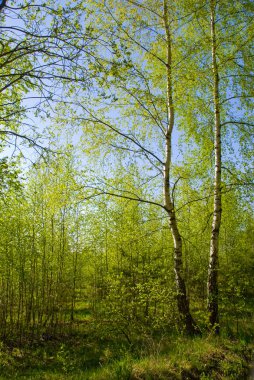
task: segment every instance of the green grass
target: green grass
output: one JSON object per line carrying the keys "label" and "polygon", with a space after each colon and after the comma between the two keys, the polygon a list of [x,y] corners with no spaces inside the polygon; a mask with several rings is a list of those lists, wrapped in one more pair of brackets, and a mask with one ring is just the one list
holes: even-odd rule
{"label": "green grass", "polygon": [[7,347],[2,344],[0,348],[0,379],[22,379],[49,380],[53,379],[82,380],[149,380],[165,379],[235,380],[246,379],[249,371],[248,364],[251,357],[251,346],[242,341],[232,340],[210,336],[193,338],[166,336],[159,338],[144,337],[131,346],[127,346],[125,342],[95,339],[91,336],[77,334],[64,339],[64,344],[60,338],[49,342],[41,342],[37,345],[21,347]]}

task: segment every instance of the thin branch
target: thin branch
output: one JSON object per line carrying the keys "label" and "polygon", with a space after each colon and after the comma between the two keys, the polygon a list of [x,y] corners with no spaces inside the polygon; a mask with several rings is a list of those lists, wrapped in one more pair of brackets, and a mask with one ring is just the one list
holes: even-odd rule
{"label": "thin branch", "polygon": [[230,124],[238,124],[242,125],[253,126],[254,128],[254,124],[252,123],[240,121],[234,120],[236,121],[227,121],[221,124],[221,126],[227,125]]}
{"label": "thin branch", "polygon": [[17,133],[13,131],[7,130],[0,130],[0,134],[3,135],[11,135],[17,137],[15,138],[20,138],[25,140],[32,144],[32,145],[41,149],[42,150],[49,150],[49,149],[39,144],[33,139],[28,137],[28,136]]}
{"label": "thin branch", "polygon": [[211,194],[204,197],[197,198],[189,201],[185,203],[177,209],[174,211],[177,212],[182,209],[188,205],[199,201],[206,200],[212,197],[213,195],[213,193],[211,193]]}
{"label": "thin branch", "polygon": [[172,189],[172,196],[173,206],[174,204],[174,197],[177,184],[180,180],[181,179],[186,179],[184,177],[180,176],[175,182]]}
{"label": "thin branch", "polygon": [[148,7],[143,4],[139,3],[135,1],[129,0],[125,0],[129,3],[136,6],[141,8],[144,9],[145,9],[152,13],[161,19],[162,19],[162,16],[160,14]]}
{"label": "thin branch", "polygon": [[157,119],[152,113],[148,107],[140,100],[136,94],[127,88],[123,86],[120,86],[120,88],[126,92],[133,98],[137,101],[137,102],[148,114],[156,124],[163,133],[165,135],[164,131],[162,129],[160,124]]}
{"label": "thin branch", "polygon": [[[241,77],[254,78],[254,75],[250,74],[231,74],[229,75],[221,76],[220,79],[221,80],[234,77]],[[233,59],[235,59],[234,57]]]}
{"label": "thin branch", "polygon": [[79,118],[77,119],[90,121],[94,123],[98,123],[103,125],[110,129],[111,130],[125,139],[129,140],[142,150],[144,154],[145,153],[151,156],[157,160],[161,165],[164,165],[163,161],[156,155],[152,152],[143,146],[136,138],[131,136],[128,134],[122,132],[118,129],[110,124],[96,117],[85,107],[81,104],[79,104],[83,110],[84,109],[92,118],[90,119],[83,118]]}
{"label": "thin branch", "polygon": [[156,124],[160,127],[159,128],[163,134],[164,136],[165,134],[163,126],[163,122],[160,116],[160,114],[157,108],[153,99],[153,95],[150,87],[148,77],[147,79],[143,72],[136,67],[135,66],[135,70],[138,74],[144,81],[148,91],[150,100],[152,104],[156,114],[157,120],[160,122]]}
{"label": "thin branch", "polygon": [[221,105],[227,102],[228,101],[235,99],[244,98],[254,98],[254,95],[235,95],[237,96],[233,96],[223,100],[220,104]]}
{"label": "thin branch", "polygon": [[83,198],[83,200],[88,200],[95,197],[102,195],[107,195],[119,198],[125,199],[142,203],[144,203],[158,206],[164,209],[165,209],[164,205],[161,204],[157,202],[144,199],[137,196],[135,197],[133,197],[121,194],[108,191],[104,191],[103,189],[93,186],[85,186],[87,185],[81,187],[84,189],[85,188],[93,189],[98,191],[98,193],[93,194]]}
{"label": "thin branch", "polygon": [[159,61],[165,66],[167,66],[167,63],[160,57],[156,54],[152,52],[143,45],[130,35],[126,29],[122,27],[120,23],[114,16],[111,11],[106,4],[106,2],[104,2],[105,6],[107,9],[111,17],[116,23],[117,25],[120,29],[122,31],[126,34],[129,39],[146,52],[155,58]]}

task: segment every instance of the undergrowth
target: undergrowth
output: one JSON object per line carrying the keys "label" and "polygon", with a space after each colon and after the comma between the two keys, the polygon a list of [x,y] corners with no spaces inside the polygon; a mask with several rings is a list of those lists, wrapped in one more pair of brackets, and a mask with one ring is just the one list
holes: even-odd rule
{"label": "undergrowth", "polygon": [[168,336],[163,336],[159,338],[147,336],[140,338],[130,345],[122,341],[112,341],[108,339],[99,339],[95,340],[90,336],[75,335],[64,339],[56,338],[49,341],[41,341],[31,345],[15,346],[0,344],[0,380],[17,378],[51,380],[49,379],[98,380],[116,380],[191,379],[209,380],[234,379],[247,379],[249,371],[249,365],[251,358],[252,347],[250,343],[240,340],[208,336],[192,338]]}

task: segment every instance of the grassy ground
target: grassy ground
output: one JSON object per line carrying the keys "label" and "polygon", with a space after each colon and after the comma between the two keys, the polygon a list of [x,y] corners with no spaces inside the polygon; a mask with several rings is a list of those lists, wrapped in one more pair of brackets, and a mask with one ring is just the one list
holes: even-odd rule
{"label": "grassy ground", "polygon": [[238,380],[247,379],[250,370],[249,366],[252,348],[250,344],[240,340],[232,340],[208,336],[200,338],[172,337],[165,337],[158,339],[147,337],[140,340],[131,346],[127,346],[124,342],[95,339],[90,336],[78,334],[74,336],[63,336],[47,341],[41,341],[32,345],[23,345],[19,347],[0,345],[0,379],[37,379],[102,380],[112,380],[197,379],[208,380],[233,379]]}

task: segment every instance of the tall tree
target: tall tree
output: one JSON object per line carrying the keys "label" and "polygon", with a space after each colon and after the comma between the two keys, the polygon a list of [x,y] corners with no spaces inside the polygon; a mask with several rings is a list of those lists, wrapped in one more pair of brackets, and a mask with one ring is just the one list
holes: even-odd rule
{"label": "tall tree", "polygon": [[197,199],[213,197],[213,205],[211,204],[212,225],[211,229],[209,263],[207,285],[207,306],[210,322],[210,326],[219,332],[219,307],[218,303],[219,271],[219,253],[220,227],[222,215],[222,195],[236,186],[239,188],[239,197],[241,193],[240,186],[252,186],[250,153],[253,148],[253,108],[251,104],[253,96],[252,75],[253,65],[249,58],[253,55],[252,37],[253,33],[253,2],[236,1],[229,6],[228,2],[221,0],[205,4],[201,2],[182,2],[185,13],[189,9],[189,17],[180,33],[184,39],[183,47],[188,53],[191,46],[191,54],[186,54],[185,61],[181,65],[181,78],[184,91],[180,94],[183,103],[189,106],[177,108],[182,127],[182,138],[185,144],[184,162],[186,167],[180,169],[184,176],[191,177],[193,182],[193,186],[200,194]]}
{"label": "tall tree", "polygon": [[[95,78],[103,88],[103,92],[97,87],[94,92],[98,94],[94,105],[96,113],[92,105],[93,97],[89,98],[89,104],[84,96],[76,98],[76,108],[73,114],[72,125],[77,119],[84,126],[86,151],[100,150],[99,154],[105,153],[110,161],[108,147],[112,146],[129,169],[129,162],[137,161],[139,166],[138,175],[145,181],[153,181],[156,188],[151,185],[151,192],[150,197],[145,198],[137,193],[131,193],[122,185],[121,190],[113,187],[109,178],[84,185],[92,191],[88,198],[102,194],[107,194],[140,202],[152,204],[163,208],[168,215],[169,225],[174,244],[174,261],[175,283],[180,320],[186,331],[191,334],[197,331],[196,325],[191,315],[187,295],[184,275],[182,253],[182,240],[178,225],[174,202],[175,180],[172,175],[172,167],[173,147],[176,135],[174,94],[175,88],[181,85],[176,83],[180,76],[175,68],[183,58],[181,51],[177,45],[179,41],[177,29],[181,27],[181,16],[178,21],[177,9],[166,1],[161,2],[159,8],[157,3],[151,1],[146,5],[130,1],[119,4],[113,1],[101,5],[94,1],[96,10],[95,14],[99,21],[95,31],[98,35],[103,34],[108,50],[102,49],[100,61],[101,65],[99,72],[94,70]],[[163,189],[162,198],[157,195]],[[125,14],[129,15],[127,20]]]}
{"label": "tall tree", "polygon": [[165,150],[164,179],[164,200],[165,208],[169,216],[169,223],[174,243],[174,268],[176,281],[178,310],[186,328],[189,333],[194,333],[196,327],[190,312],[188,298],[187,300],[186,287],[184,277],[182,257],[182,239],[178,228],[174,203],[171,194],[171,184],[170,186],[172,151],[172,134],[174,127],[174,119],[175,119],[173,98],[172,71],[172,36],[169,19],[170,15],[168,7],[168,0],[163,0],[163,17],[165,29],[167,52],[166,70],[167,82],[167,102],[168,124],[165,131]]}
{"label": "tall tree", "polygon": [[[212,81],[213,85],[214,135],[214,191],[212,231],[210,243],[210,256],[207,287],[208,287],[208,308],[210,324],[218,334],[219,332],[218,289],[218,273],[219,241],[222,210],[222,193],[223,189],[222,178],[222,169],[228,170],[222,163],[222,157],[226,163],[227,157],[227,152],[225,148],[222,150],[222,136],[226,134],[221,130],[229,125],[234,124],[238,127],[244,125],[246,130],[253,126],[249,119],[253,113],[249,105],[249,99],[254,98],[253,90],[249,87],[248,78],[253,67],[250,63],[249,58],[252,54],[252,48],[250,43],[251,33],[250,26],[254,24],[251,18],[251,13],[253,16],[253,8],[249,3],[243,4],[239,1],[228,9],[224,1],[217,1],[210,0],[210,21],[211,47],[212,67],[213,77]],[[230,52],[229,46],[223,47],[229,36],[237,41],[232,43],[233,47]],[[238,140],[239,147],[245,145],[242,138]],[[242,18],[242,12],[246,12],[245,19]],[[226,79],[227,85],[219,83]],[[220,89],[222,87],[224,93],[221,96]],[[239,31],[238,35],[235,34],[235,28]],[[231,142],[232,145],[236,144],[236,140]],[[221,121],[222,117],[226,118],[224,122]],[[223,31],[227,26],[229,30]],[[242,107],[237,110],[237,106]],[[230,64],[233,60],[234,64]],[[239,130],[237,134],[239,137]]]}
{"label": "tall tree", "polygon": [[211,326],[215,327],[217,334],[219,331],[218,300],[218,263],[219,241],[219,237],[221,221],[222,204],[221,187],[222,186],[221,179],[221,172],[222,168],[221,157],[221,116],[220,105],[219,82],[219,77],[217,59],[217,40],[215,24],[216,20],[216,1],[211,0],[210,4],[211,10],[211,39],[213,82],[213,93],[214,115],[214,152],[215,162],[214,169],[215,167],[214,180],[214,207],[211,239],[210,244],[210,257],[208,275],[208,309]]}

